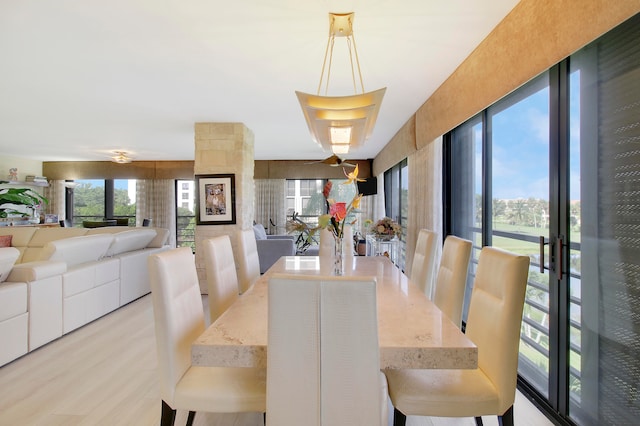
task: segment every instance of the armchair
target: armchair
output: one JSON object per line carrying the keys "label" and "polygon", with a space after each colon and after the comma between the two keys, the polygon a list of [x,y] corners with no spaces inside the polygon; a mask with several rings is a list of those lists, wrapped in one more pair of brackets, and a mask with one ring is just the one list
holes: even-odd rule
{"label": "armchair", "polygon": [[260,273],[263,274],[282,256],[292,256],[296,254],[296,249],[294,237],[290,235],[266,235],[266,232],[262,224],[257,224],[253,226],[256,242],[260,266]]}

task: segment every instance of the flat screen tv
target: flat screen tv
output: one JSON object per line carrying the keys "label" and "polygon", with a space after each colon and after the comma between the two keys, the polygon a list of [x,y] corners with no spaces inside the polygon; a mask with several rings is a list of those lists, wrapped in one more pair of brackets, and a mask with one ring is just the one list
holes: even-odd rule
{"label": "flat screen tv", "polygon": [[357,184],[358,188],[358,192],[364,196],[377,194],[377,177],[373,176],[375,177],[366,178],[364,182],[358,182]]}

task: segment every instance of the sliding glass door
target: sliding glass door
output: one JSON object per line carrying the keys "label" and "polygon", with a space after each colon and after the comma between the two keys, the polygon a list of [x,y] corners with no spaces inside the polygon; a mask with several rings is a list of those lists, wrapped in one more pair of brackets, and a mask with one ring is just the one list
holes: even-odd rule
{"label": "sliding glass door", "polygon": [[445,138],[448,169],[445,211],[451,211],[445,222],[445,231],[474,241],[474,251],[468,284],[467,303],[471,293],[477,256],[482,245],[492,245],[529,256],[531,261],[522,326],[518,373],[520,386],[560,420],[580,424],[636,424],[640,414],[640,42],[640,16],[636,16],[455,129]]}
{"label": "sliding glass door", "polygon": [[640,417],[640,42],[640,14],[571,57],[569,80],[570,103],[569,124],[571,159],[569,167],[572,194],[577,194],[570,208],[573,238],[569,255],[571,277],[568,286],[570,309],[569,357],[570,377],[568,415],[582,424],[638,424]]}

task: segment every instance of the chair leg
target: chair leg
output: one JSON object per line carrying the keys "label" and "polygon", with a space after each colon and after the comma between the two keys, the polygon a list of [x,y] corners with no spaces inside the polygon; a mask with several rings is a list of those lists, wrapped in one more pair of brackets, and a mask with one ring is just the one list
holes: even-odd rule
{"label": "chair leg", "polygon": [[400,411],[396,408],[394,408],[394,418],[393,425],[396,426],[405,426],[406,424],[406,415]]}
{"label": "chair leg", "polygon": [[263,425],[267,426],[266,425],[266,413],[267,412],[263,413]]}
{"label": "chair leg", "polygon": [[194,421],[196,412],[194,411],[189,411],[188,417],[187,421],[186,426],[192,426]]}
{"label": "chair leg", "polygon": [[499,416],[498,415],[498,420],[499,426],[513,426],[514,424],[513,406],[511,406],[503,415]]}
{"label": "chair leg", "polygon": [[482,417],[475,417],[476,426],[483,426],[483,424]]}
{"label": "chair leg", "polygon": [[172,409],[163,399],[162,404],[161,426],[173,426],[175,421],[176,411],[177,410]]}

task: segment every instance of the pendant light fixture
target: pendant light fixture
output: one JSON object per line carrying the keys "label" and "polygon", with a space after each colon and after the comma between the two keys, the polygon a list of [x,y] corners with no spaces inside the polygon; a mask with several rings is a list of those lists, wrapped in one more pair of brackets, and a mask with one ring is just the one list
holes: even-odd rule
{"label": "pendant light fixture", "polygon": [[[353,31],[354,13],[329,13],[329,36],[317,93],[314,95],[295,91],[301,106],[312,137],[323,149],[330,150],[335,154],[347,154],[349,150],[362,146],[372,133],[386,88],[379,89],[372,92],[365,93]],[[354,91],[354,95],[342,96],[327,96],[333,58],[333,49],[336,37],[345,39],[348,48]],[[356,82],[356,70],[360,85],[361,93],[358,93]],[[325,82],[325,96],[319,95]]]}

